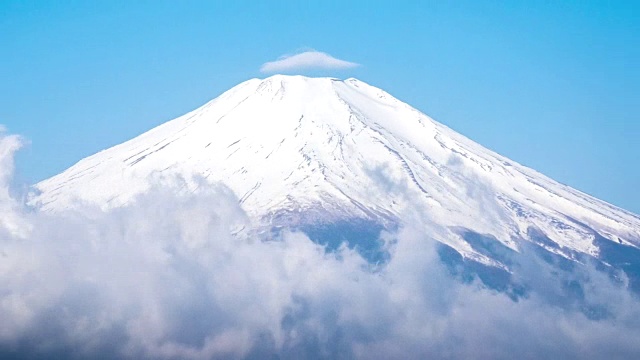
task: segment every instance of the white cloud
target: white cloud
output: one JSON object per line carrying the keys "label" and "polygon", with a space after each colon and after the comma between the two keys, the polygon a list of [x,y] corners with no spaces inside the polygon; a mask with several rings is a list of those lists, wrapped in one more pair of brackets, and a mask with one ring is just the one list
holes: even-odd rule
{"label": "white cloud", "polygon": [[264,63],[260,69],[261,72],[266,73],[285,72],[309,69],[346,69],[358,67],[360,64],[344,60],[338,59],[326,53],[314,50],[310,50],[304,52],[292,55],[284,55],[274,61]]}
{"label": "white cloud", "polygon": [[[263,241],[250,231],[234,237],[236,229],[250,226],[236,198],[227,188],[214,186],[197,194],[180,193],[164,184],[125,207],[104,212],[43,214],[21,207],[20,202],[0,196],[0,218],[10,215],[29,224],[26,236],[17,237],[0,221],[0,358],[210,359],[215,358],[476,358],[509,359],[519,356],[526,358],[634,358],[640,353],[640,307],[633,296],[610,283],[606,274],[591,273],[593,288],[585,287],[585,296],[600,295],[613,316],[599,321],[590,320],[577,310],[549,305],[534,294],[517,302],[500,293],[455,280],[439,260],[434,244],[420,223],[390,235],[390,261],[374,272],[357,252],[344,247],[331,254],[301,233],[288,233],[278,240]],[[15,137],[0,138],[0,174],[10,174],[12,153],[17,149]],[[0,194],[6,184],[0,176]]]}

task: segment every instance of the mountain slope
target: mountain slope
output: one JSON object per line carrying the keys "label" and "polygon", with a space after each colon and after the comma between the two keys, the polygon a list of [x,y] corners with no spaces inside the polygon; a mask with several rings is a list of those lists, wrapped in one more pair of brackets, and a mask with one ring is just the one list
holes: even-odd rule
{"label": "mountain slope", "polygon": [[482,147],[377,88],[355,79],[344,80],[277,75],[264,80],[254,79],[242,83],[201,107],[135,138],[82,160],[66,171],[36,185],[38,192],[31,202],[47,211],[59,211],[77,206],[79,201],[93,203],[105,209],[126,204],[168,174],[179,174],[185,178],[185,186],[193,191],[209,182],[222,182],[232,189],[257,226],[303,225],[341,221],[364,220],[390,226],[410,217],[429,226],[435,238],[466,256],[487,264],[501,263],[474,245],[465,232],[491,237],[510,249],[520,251],[520,240],[531,241],[558,255],[576,260],[576,253],[598,257],[601,250],[600,239],[636,248],[640,245],[640,217],[566,186]]}

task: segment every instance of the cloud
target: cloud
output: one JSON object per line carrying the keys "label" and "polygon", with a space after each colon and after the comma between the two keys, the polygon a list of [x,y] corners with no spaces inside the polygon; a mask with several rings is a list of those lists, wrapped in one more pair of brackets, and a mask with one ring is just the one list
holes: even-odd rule
{"label": "cloud", "polygon": [[354,68],[360,66],[360,64],[339,59],[336,58],[326,53],[314,50],[311,50],[292,55],[283,55],[277,60],[264,63],[259,70],[264,73],[286,72],[309,69],[320,69],[329,70]]}
{"label": "cloud", "polygon": [[[390,259],[383,267],[373,269],[357,252],[344,246],[330,252],[301,233],[286,230],[277,240],[252,233],[248,217],[239,206],[237,197],[223,185],[204,188],[197,194],[175,191],[167,180],[127,206],[105,212],[88,208],[77,212],[46,214],[28,209],[15,199],[0,197],[0,215],[16,219],[12,226],[26,225],[19,237],[5,222],[0,227],[0,358],[206,359],[217,358],[447,358],[484,359],[537,358],[636,358],[640,351],[640,305],[632,295],[595,270],[586,269],[589,278],[585,296],[607,304],[610,318],[590,320],[577,308],[553,306],[535,293],[517,302],[476,282],[463,283],[455,279],[439,259],[437,245],[419,221],[386,235]],[[0,137],[0,166],[11,167],[16,138]],[[549,276],[538,282],[543,285],[558,282],[558,272],[542,271],[535,276]],[[0,173],[10,174],[11,168],[2,168]]]}

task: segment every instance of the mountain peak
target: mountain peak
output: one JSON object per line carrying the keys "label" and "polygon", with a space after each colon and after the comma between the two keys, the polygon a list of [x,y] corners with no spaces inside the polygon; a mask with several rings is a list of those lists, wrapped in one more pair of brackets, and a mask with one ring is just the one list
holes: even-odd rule
{"label": "mountain peak", "polygon": [[347,83],[354,84],[359,83],[370,86],[364,82],[352,77],[347,79],[341,79],[333,77],[312,77],[301,75],[296,75],[277,74],[264,78],[254,78],[238,85],[241,86],[246,83],[253,84],[266,84],[264,86],[277,86],[279,85],[284,87],[291,86],[311,88],[318,88],[331,86],[332,83]]}
{"label": "mountain peak", "polygon": [[325,81],[342,81],[341,79],[333,77],[312,77],[301,75],[276,74],[275,74],[270,76],[263,79],[256,79],[262,81],[283,81],[287,82],[292,81],[318,82]]}

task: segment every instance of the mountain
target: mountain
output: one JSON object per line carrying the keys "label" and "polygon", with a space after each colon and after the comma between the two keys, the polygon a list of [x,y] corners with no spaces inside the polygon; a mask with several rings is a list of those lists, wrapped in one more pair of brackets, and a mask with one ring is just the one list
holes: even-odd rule
{"label": "mountain", "polygon": [[166,175],[177,174],[185,179],[185,186],[194,191],[208,183],[222,182],[234,191],[257,228],[272,230],[283,226],[299,228],[317,236],[331,234],[350,238],[361,248],[367,248],[366,241],[374,241],[382,228],[390,229],[410,219],[428,228],[431,236],[443,245],[441,255],[451,262],[469,261],[496,269],[509,269],[509,256],[525,252],[530,246],[561,262],[584,262],[594,258],[605,266],[625,270],[632,278],[640,264],[640,217],[564,185],[487,149],[432,119],[382,90],[355,79],[312,78],[276,75],[263,80],[254,79],[241,83],[196,110],[159,126],[131,140],[84,159],[62,173],[38,184],[31,203],[46,211],[60,212],[87,201],[104,209],[126,205]]}

